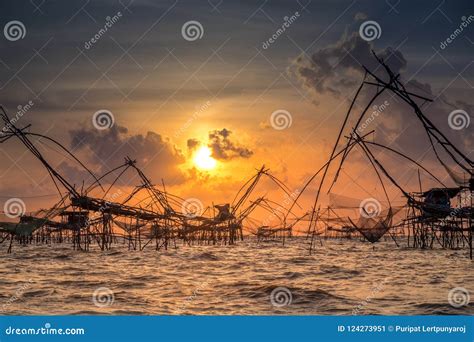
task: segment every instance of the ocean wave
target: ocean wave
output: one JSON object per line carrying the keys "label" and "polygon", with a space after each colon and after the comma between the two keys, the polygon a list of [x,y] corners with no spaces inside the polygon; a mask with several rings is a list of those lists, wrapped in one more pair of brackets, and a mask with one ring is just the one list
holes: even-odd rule
{"label": "ocean wave", "polygon": [[211,261],[215,261],[220,259],[214,254],[210,252],[203,252],[205,253],[201,253],[192,257],[191,259],[196,260]]}
{"label": "ocean wave", "polygon": [[[424,250],[398,248],[392,243],[382,242],[374,249],[357,241],[324,241],[311,256],[307,254],[307,241],[303,239],[289,239],[284,247],[281,243],[263,243],[258,245],[253,241],[245,241],[234,246],[202,246],[156,251],[152,248],[141,251],[128,251],[127,246],[116,245],[113,250],[103,252],[97,249],[87,253],[60,246],[29,245],[1,258],[0,300],[6,301],[18,292],[23,292],[8,309],[7,314],[80,314],[86,315],[177,314],[179,303],[187,303],[182,314],[208,314],[231,315],[240,314],[349,315],[369,294],[370,300],[360,314],[407,314],[412,315],[441,314],[474,314],[473,303],[457,309],[448,304],[448,291],[455,286],[468,287],[472,298],[472,262],[461,251]],[[96,308],[92,301],[92,294],[98,287],[108,287],[114,294],[114,303],[110,307]],[[270,301],[271,292],[278,287],[286,287],[292,294],[291,304],[283,307],[274,307]],[[379,292],[377,285],[385,279],[384,286]],[[29,278],[35,280],[27,286]]]}

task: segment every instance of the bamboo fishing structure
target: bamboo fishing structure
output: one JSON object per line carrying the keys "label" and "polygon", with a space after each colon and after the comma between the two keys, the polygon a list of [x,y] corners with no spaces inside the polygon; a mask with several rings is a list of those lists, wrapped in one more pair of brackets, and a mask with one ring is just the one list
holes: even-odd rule
{"label": "bamboo fishing structure", "polygon": [[[472,238],[473,230],[472,219],[473,215],[472,194],[474,190],[473,161],[444,135],[421,110],[424,104],[433,101],[427,97],[407,91],[398,74],[394,74],[387,64],[374,53],[374,57],[384,72],[384,76],[379,76],[364,66],[365,75],[350,104],[328,160],[308,181],[294,203],[313,180],[320,176],[307,230],[307,237],[310,241],[309,248],[310,255],[315,247],[316,238],[323,234],[349,238],[357,233],[371,243],[375,243],[388,233],[398,246],[395,236],[408,234],[408,245],[415,248],[433,248],[435,240],[440,247],[454,249],[468,247],[470,258],[473,258]],[[361,136],[357,130],[368,110],[379,97],[387,92],[409,106],[422,126],[437,160],[456,184],[455,188],[449,188],[426,168],[409,156],[388,146],[369,141],[367,138],[373,131]],[[370,212],[364,212],[365,208],[359,206],[360,212],[357,222],[349,216],[338,215],[333,206],[321,211],[320,198],[328,176],[330,167],[338,158],[339,162],[333,180],[327,187],[328,195],[338,180],[344,163],[355,147],[361,151],[372,167],[383,190],[388,208],[373,217]],[[388,152],[395,154],[427,173],[440,187],[417,193],[407,191],[399,183],[396,178],[373,153],[374,148],[381,148]],[[406,201],[406,219],[395,224],[394,217],[402,208],[392,205],[385,186],[386,180],[398,189]],[[356,118],[353,128],[349,129],[349,134],[344,135],[354,108],[362,90],[368,87],[373,87],[376,93],[362,106],[363,110]],[[463,172],[461,176],[447,164],[452,163]],[[344,136],[347,140],[346,145],[340,149],[340,143]],[[458,196],[458,204],[454,207],[451,198]],[[450,159],[449,163],[442,158],[440,150]],[[417,101],[423,101],[420,106]],[[469,199],[463,201],[460,197]]]}
{"label": "bamboo fishing structure", "polygon": [[[154,184],[132,158],[126,156],[122,164],[98,177],[71,152],[59,142],[47,136],[31,132],[29,126],[18,128],[1,106],[0,117],[6,126],[0,140],[0,144],[16,139],[25,146],[45,168],[58,193],[59,201],[50,208],[20,216],[17,222],[0,221],[0,243],[8,244],[7,253],[12,252],[13,244],[70,244],[74,250],[87,252],[94,248],[105,252],[117,244],[126,245],[129,250],[140,251],[150,247],[157,251],[180,246],[207,245],[233,245],[247,236],[255,236],[258,243],[277,240],[283,243],[294,236],[303,234],[309,242],[309,254],[327,238],[358,239],[374,243],[385,237],[394,241],[397,247],[405,237],[408,247],[419,248],[469,249],[469,256],[473,258],[473,205],[472,195],[474,191],[473,161],[447,138],[420,109],[432,99],[407,91],[398,74],[394,74],[387,64],[374,53],[374,58],[379,62],[383,77],[364,67],[364,77],[350,104],[328,159],[296,193],[277,178],[264,165],[239,188],[232,201],[206,206],[196,199],[186,199],[168,192],[163,179],[160,185]],[[409,106],[422,126],[437,161],[457,185],[449,188],[426,167],[412,157],[393,148],[369,139],[375,131],[362,134],[357,130],[367,112],[381,95],[390,94]],[[360,201],[335,195],[332,191],[342,173],[343,165],[356,148],[362,154],[373,171],[383,191],[385,209],[379,208],[375,214],[360,205]],[[68,156],[88,174],[91,183],[78,188],[50,163],[31,138],[41,138]],[[419,191],[410,191],[401,186],[396,176],[379,158],[376,151],[403,159],[406,164],[419,169]],[[263,177],[272,182],[286,196],[282,202],[272,200],[265,195],[251,198]],[[121,201],[111,194],[126,172],[133,172],[140,182]],[[305,212],[298,201],[314,180],[318,180],[313,205]],[[365,88],[373,89],[375,93],[362,107],[362,111],[356,116],[354,127],[349,127],[350,119],[354,119],[354,108]],[[405,204],[395,205],[387,190],[387,182],[403,196]],[[438,185],[422,191],[420,171]],[[258,208],[269,215],[262,223],[251,216]],[[325,190],[331,197],[326,207],[320,199]],[[329,181],[331,165],[337,166],[333,179]],[[296,206],[303,211],[299,216],[293,211]],[[350,210],[359,212],[358,216],[345,214]],[[303,232],[296,229],[303,224],[307,225]],[[404,214],[404,218],[397,221],[397,217]]]}
{"label": "bamboo fishing structure", "polygon": [[[21,129],[11,123],[3,107],[1,117],[8,128],[0,142],[4,143],[15,136],[41,162],[48,172],[58,192],[60,199],[52,208],[21,216],[18,222],[0,222],[0,243],[8,240],[9,245],[8,252],[12,252],[12,245],[15,240],[20,244],[37,243],[71,243],[74,250],[89,251],[94,244],[102,251],[111,249],[112,245],[121,242],[127,245],[129,250],[142,250],[153,245],[155,250],[175,248],[180,244],[190,246],[197,244],[217,244],[232,245],[244,238],[244,222],[257,207],[263,207],[273,212],[271,201],[262,196],[254,200],[249,199],[263,176],[267,177],[289,196],[289,189],[263,166],[239,190],[231,203],[217,204],[203,209],[201,202],[195,199],[187,200],[167,192],[163,180],[161,188],[155,185],[137,165],[136,161],[126,156],[124,163],[97,177],[77,158],[60,143],[46,136],[29,132],[30,125]],[[41,137],[54,144],[71,157],[91,175],[92,184],[79,190],[51,165],[29,137]],[[107,198],[113,188],[128,169],[137,175],[141,183],[121,202]],[[102,183],[105,178],[115,176],[108,189],[104,189]],[[93,195],[93,190],[102,189],[101,196]],[[288,226],[283,230],[292,230]]]}

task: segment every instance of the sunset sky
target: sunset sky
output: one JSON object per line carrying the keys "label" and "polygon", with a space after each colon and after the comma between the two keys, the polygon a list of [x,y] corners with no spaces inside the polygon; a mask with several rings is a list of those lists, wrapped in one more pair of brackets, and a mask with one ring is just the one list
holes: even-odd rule
{"label": "sunset sky", "polygon": [[[26,33],[23,39],[12,41],[0,36],[0,100],[19,128],[31,124],[31,131],[48,135],[67,146],[98,175],[121,164],[125,156],[131,156],[154,182],[160,184],[163,179],[169,191],[184,198],[195,197],[207,204],[231,201],[239,188],[263,164],[293,191],[297,191],[327,159],[351,99],[362,79],[361,64],[373,69],[378,67],[370,52],[371,48],[385,57],[411,90],[434,99],[433,103],[422,109],[468,155],[473,149],[473,124],[461,130],[452,130],[448,124],[448,114],[457,108],[473,115],[474,64],[473,60],[474,22],[470,22],[451,43],[442,45],[474,11],[472,1],[456,1],[456,7],[445,1],[225,1],[163,1],[125,0],[121,1],[11,1],[1,5],[2,26],[15,19],[23,23]],[[23,198],[29,211],[52,204],[59,198],[43,167],[17,140],[12,139],[0,145],[0,203],[11,197]],[[424,132],[410,109],[388,95],[377,101],[377,105],[389,103],[366,130],[376,130],[375,141],[388,144],[418,160],[452,185],[445,171],[435,162]],[[354,198],[379,197],[381,190],[374,173],[360,152],[354,151],[332,192]],[[52,164],[58,167],[68,180],[80,187],[85,176],[77,165],[57,151],[38,145]],[[409,191],[418,191],[416,169],[396,158],[379,156]],[[359,27],[368,20],[377,22],[381,28],[380,37],[369,42],[360,38]],[[114,126],[100,131],[91,123],[94,113],[105,110],[113,114]],[[202,26],[202,38],[186,40],[181,30],[188,21],[196,21]],[[265,179],[257,192],[281,202],[284,198],[272,183]],[[285,112],[292,125],[283,129],[272,128],[271,117],[275,111]],[[122,187],[139,185],[139,180],[132,172],[123,178]],[[313,185],[301,200],[308,207],[316,192]],[[17,116],[18,107],[30,103],[34,103],[26,113]],[[289,26],[270,43],[270,39],[286,22]],[[391,194],[401,203],[401,194],[391,187]],[[105,34],[98,32],[112,21]],[[423,175],[426,187],[433,184]]]}

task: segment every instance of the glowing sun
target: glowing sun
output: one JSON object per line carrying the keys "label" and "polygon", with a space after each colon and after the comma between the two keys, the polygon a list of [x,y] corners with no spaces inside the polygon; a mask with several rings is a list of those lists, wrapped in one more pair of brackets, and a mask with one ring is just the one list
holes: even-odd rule
{"label": "glowing sun", "polygon": [[217,163],[217,161],[211,156],[212,152],[211,151],[208,147],[204,146],[201,146],[196,152],[193,159],[194,163],[195,164],[197,168],[204,170],[210,170],[215,168]]}

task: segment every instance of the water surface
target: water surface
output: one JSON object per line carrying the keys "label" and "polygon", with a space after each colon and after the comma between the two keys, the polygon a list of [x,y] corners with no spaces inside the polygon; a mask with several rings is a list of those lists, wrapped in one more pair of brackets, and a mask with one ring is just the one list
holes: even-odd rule
{"label": "water surface", "polygon": [[[6,246],[1,245],[0,309],[7,315],[60,314],[132,314],[253,315],[259,314],[324,315],[376,314],[391,315],[440,314],[474,314],[474,303],[456,309],[448,303],[448,293],[452,288],[463,287],[474,297],[473,261],[469,260],[467,250],[417,250],[396,246],[392,241],[380,242],[374,246],[355,240],[327,240],[317,247],[314,255],[308,256],[306,239],[294,238],[283,245],[277,241],[257,244],[255,240],[248,240],[233,246],[180,246],[176,249],[156,252],[153,248],[143,251],[130,251],[120,243],[107,252],[95,251],[86,252],[73,251],[69,245],[14,246],[13,254],[6,255]],[[93,301],[94,290],[98,294]]]}

